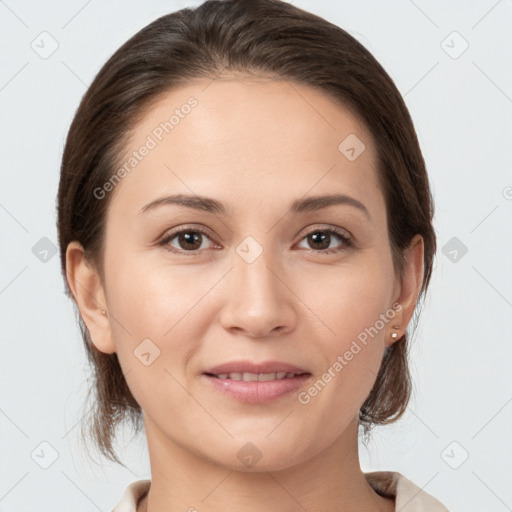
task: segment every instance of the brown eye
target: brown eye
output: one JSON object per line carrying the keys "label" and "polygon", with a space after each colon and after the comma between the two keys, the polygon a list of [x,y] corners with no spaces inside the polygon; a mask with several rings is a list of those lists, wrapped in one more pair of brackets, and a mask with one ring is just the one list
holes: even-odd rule
{"label": "brown eye", "polygon": [[[340,252],[349,248],[353,245],[351,238],[342,232],[335,229],[317,229],[310,232],[302,239],[307,241],[308,246],[316,252],[327,254],[335,252]],[[330,247],[332,242],[336,238],[342,242],[335,248]]]}
{"label": "brown eye", "polygon": [[185,253],[187,252],[192,253],[205,249],[203,241],[211,239],[207,235],[207,233],[199,229],[195,228],[196,229],[184,229],[170,234],[163,239],[158,243],[167,250],[172,252]]}
{"label": "brown eye", "polygon": [[187,231],[185,232],[181,232],[178,236],[177,240],[180,247],[186,250],[196,250],[200,248],[202,240],[202,234],[198,232]]}
{"label": "brown eye", "polygon": [[308,242],[313,245],[315,249],[326,249],[329,247],[331,239],[331,235],[324,232],[315,232],[308,235],[307,234]]}

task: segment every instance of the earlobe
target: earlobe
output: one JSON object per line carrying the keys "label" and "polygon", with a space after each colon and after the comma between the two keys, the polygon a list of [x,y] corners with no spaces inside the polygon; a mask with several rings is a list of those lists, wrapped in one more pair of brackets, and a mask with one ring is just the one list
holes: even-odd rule
{"label": "earlobe", "polygon": [[93,343],[98,350],[105,353],[115,353],[115,344],[113,338],[107,310],[104,290],[100,277],[95,269],[85,259],[84,250],[80,243],[73,241],[68,244],[66,252],[66,276],[68,284]]}
{"label": "earlobe", "polygon": [[386,340],[386,345],[390,345],[402,338],[413,315],[417,303],[423,280],[424,272],[424,244],[423,237],[417,233],[412,240],[409,246],[405,252],[405,273],[400,285],[399,292],[399,297],[394,301],[400,304],[400,308],[399,312],[390,324],[391,331]]}

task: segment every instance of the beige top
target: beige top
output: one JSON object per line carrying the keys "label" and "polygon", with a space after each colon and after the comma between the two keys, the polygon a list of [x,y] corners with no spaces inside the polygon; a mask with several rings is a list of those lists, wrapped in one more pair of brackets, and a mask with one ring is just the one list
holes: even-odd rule
{"label": "beige top", "polygon": [[[385,497],[395,498],[395,512],[450,512],[439,501],[423,491],[413,483],[397,472],[383,471],[377,471],[375,472],[365,473],[368,482],[377,493]],[[150,486],[151,480],[138,480],[129,485],[125,490],[116,506],[110,512],[136,512],[137,505],[148,491]]]}

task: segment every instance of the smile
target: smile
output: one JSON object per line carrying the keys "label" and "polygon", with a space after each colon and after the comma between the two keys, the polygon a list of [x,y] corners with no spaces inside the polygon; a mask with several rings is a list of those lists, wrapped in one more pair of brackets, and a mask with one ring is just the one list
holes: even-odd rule
{"label": "smile", "polygon": [[287,378],[292,378],[298,375],[304,374],[304,372],[296,373],[277,372],[271,373],[252,373],[248,372],[240,373],[233,372],[231,373],[211,374],[220,379],[229,379],[233,380],[250,382],[259,381],[266,381],[281,380]]}
{"label": "smile", "polygon": [[229,398],[242,402],[256,404],[261,404],[276,401],[294,392],[299,391],[312,376],[310,373],[303,373],[299,374],[282,372],[270,373],[247,373],[202,374],[214,390]]}

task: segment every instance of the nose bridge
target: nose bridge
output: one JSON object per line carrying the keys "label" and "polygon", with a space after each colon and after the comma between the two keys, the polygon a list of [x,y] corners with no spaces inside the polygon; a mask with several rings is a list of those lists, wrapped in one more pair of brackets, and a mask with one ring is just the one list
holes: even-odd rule
{"label": "nose bridge", "polygon": [[290,329],[295,321],[295,314],[289,291],[279,275],[282,267],[281,263],[272,248],[265,248],[252,237],[246,237],[235,249],[233,256],[233,269],[231,273],[229,290],[222,317],[225,328],[236,328],[254,336],[265,336],[276,330]]}
{"label": "nose bridge", "polygon": [[236,249],[237,255],[235,259],[235,273],[241,288],[245,288],[250,294],[241,294],[244,296],[252,296],[251,302],[257,302],[265,300],[272,300],[276,293],[280,293],[278,284],[276,282],[275,269],[273,273],[271,269],[277,266],[273,252],[270,248],[263,249],[263,247],[256,242],[249,240],[241,243]]}

